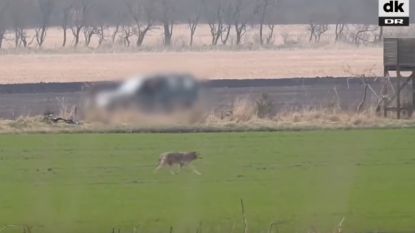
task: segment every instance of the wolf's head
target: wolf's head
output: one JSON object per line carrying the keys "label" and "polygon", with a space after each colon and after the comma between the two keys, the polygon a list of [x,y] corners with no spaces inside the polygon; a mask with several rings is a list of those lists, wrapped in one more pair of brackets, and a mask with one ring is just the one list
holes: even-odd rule
{"label": "wolf's head", "polygon": [[191,152],[188,154],[190,159],[194,160],[198,159],[202,159],[202,156],[201,158],[200,153],[196,152]]}

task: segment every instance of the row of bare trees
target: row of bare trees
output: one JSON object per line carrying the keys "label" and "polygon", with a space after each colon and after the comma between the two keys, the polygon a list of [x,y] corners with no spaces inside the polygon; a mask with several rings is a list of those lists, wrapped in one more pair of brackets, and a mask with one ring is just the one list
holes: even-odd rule
{"label": "row of bare trees", "polygon": [[[375,25],[361,24],[356,25],[340,24],[333,25],[334,31],[334,42],[349,42],[356,45],[368,44],[372,43],[376,43],[380,42],[383,38],[384,34],[383,28]],[[330,30],[330,25],[326,24],[316,24],[310,23],[307,27],[309,34],[309,42],[320,42],[322,35]]]}
{"label": "row of bare trees", "polygon": [[[190,33],[190,39],[189,46],[193,45],[195,32],[201,23],[205,23],[209,25],[212,38],[212,45],[216,45],[220,42],[225,45],[227,44],[232,30],[236,36],[236,44],[240,44],[246,32],[248,24],[260,24],[259,32],[261,44],[269,42],[273,35],[274,27],[272,23],[278,0],[140,0],[119,0],[115,1],[109,0],[0,0],[0,48],[7,32],[14,34],[14,43],[16,47],[25,47],[34,44],[38,47],[43,47],[49,27],[60,27],[63,32],[62,47],[67,46],[69,32],[74,37],[73,46],[78,46],[80,42],[84,41],[85,45],[89,46],[93,37],[97,37],[99,46],[105,40],[104,31],[110,27],[112,31],[111,39],[114,43],[119,37],[127,47],[133,42],[137,47],[142,45],[149,31],[155,28],[162,28],[164,45],[171,46],[174,26],[180,23],[187,23]],[[27,29],[34,29],[36,35],[28,37]],[[271,34],[265,35],[264,29],[267,25]]]}
{"label": "row of bare trees", "polygon": [[[109,39],[113,44],[117,41],[127,47],[133,45],[138,47],[142,46],[149,32],[157,28],[163,30],[163,42],[165,46],[171,46],[176,24],[187,24],[189,31],[189,46],[193,46],[195,34],[200,24],[208,24],[212,45],[226,45],[230,43],[230,35],[234,35],[233,44],[241,45],[249,26],[256,25],[258,30],[258,44],[263,45],[272,43],[275,33],[275,28],[280,4],[279,0],[0,0],[0,49],[5,39],[13,40],[16,47],[43,47],[50,27],[58,27],[62,29],[62,47],[68,46],[68,34],[73,38],[71,45],[76,47],[81,43],[88,47],[96,40],[99,46]],[[318,24],[310,23],[308,27],[310,42],[319,42],[321,38],[329,29],[329,24]],[[371,40],[370,32],[377,32],[378,28],[364,25],[357,29],[352,39],[356,44]],[[335,24],[335,41],[345,40],[347,24]],[[383,35],[382,28],[375,39],[380,40]],[[28,33],[29,29],[34,30],[34,35]],[[5,35],[11,35],[9,39]],[[106,37],[110,33],[110,38]]]}

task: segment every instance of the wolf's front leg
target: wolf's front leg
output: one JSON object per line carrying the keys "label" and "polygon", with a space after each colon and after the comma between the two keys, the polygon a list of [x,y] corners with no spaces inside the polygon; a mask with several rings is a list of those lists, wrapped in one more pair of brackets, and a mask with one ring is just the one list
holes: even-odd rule
{"label": "wolf's front leg", "polygon": [[174,166],[169,166],[169,170],[172,175],[176,175],[178,173],[174,171]]}
{"label": "wolf's front leg", "polygon": [[193,165],[189,165],[189,168],[197,175],[202,175]]}
{"label": "wolf's front leg", "polygon": [[159,165],[154,169],[154,173],[157,173],[163,166],[161,164]]}

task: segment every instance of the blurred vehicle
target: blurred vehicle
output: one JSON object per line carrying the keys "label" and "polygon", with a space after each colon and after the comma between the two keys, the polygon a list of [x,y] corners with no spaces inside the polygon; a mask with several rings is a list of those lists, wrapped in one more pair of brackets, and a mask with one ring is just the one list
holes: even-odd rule
{"label": "blurred vehicle", "polygon": [[126,81],[114,90],[109,90],[100,92],[96,95],[95,102],[98,108],[110,111],[130,109],[135,109],[147,112],[154,113],[160,112],[163,113],[192,108],[198,100],[200,87],[198,82],[193,76],[185,74],[169,74],[165,75],[161,74],[159,75],[155,75],[140,77],[135,77]]}

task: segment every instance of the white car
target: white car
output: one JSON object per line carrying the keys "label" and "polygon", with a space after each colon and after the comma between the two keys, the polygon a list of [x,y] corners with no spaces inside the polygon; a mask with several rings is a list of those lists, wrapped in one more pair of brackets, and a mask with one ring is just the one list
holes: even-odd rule
{"label": "white car", "polygon": [[171,75],[155,75],[144,77],[136,77],[128,80],[121,84],[117,89],[109,91],[105,91],[98,93],[95,99],[96,105],[100,108],[108,110],[113,110],[135,108],[149,112],[168,112],[176,110],[192,108],[197,101],[199,94],[199,84],[193,76],[180,74],[173,74]]}

